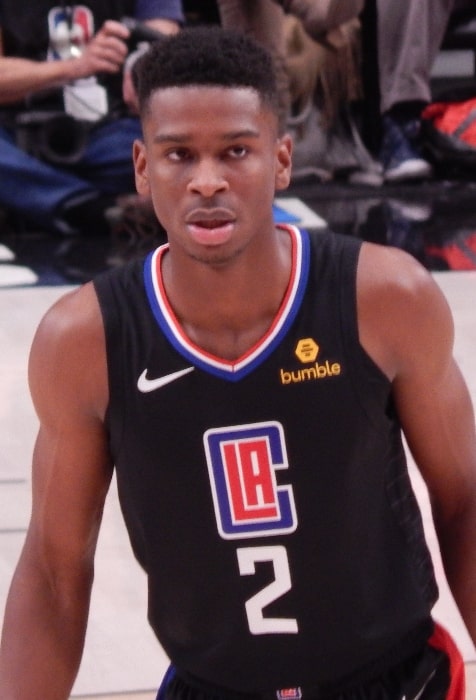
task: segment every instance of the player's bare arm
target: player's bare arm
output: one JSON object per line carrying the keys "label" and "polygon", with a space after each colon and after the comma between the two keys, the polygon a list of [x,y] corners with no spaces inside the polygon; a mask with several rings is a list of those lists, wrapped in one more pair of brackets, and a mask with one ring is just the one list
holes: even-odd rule
{"label": "player's bare arm", "polygon": [[474,412],[467,387],[453,356],[454,329],[451,315],[446,300],[432,277],[412,259],[399,251],[364,246],[359,267],[359,323],[362,343],[393,383],[393,391],[400,420],[410,448],[429,490],[435,524],[448,581],[472,638],[476,643],[476,555],[474,549],[474,539],[476,531],[476,441]]}
{"label": "player's bare arm", "polygon": [[33,344],[30,361],[30,388],[40,423],[33,461],[33,501],[32,514],[26,540],[7,603],[0,660],[0,695],[3,700],[22,700],[33,697],[61,700],[68,698],[79,665],[85,633],[93,574],[94,553],[105,499],[112,472],[102,421],[107,399],[107,385],[101,322],[92,286],[88,285],[63,299],[48,313],[40,325]]}

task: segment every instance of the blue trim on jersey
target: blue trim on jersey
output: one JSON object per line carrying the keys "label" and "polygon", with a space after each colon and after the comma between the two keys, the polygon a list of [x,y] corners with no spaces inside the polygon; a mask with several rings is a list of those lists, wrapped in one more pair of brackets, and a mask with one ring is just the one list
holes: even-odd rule
{"label": "blue trim on jersey", "polygon": [[279,329],[271,340],[266,343],[264,338],[262,344],[258,344],[257,349],[248,361],[245,354],[244,360],[238,359],[235,363],[225,362],[221,364],[219,358],[215,358],[194,351],[178,338],[165,313],[159,301],[154,276],[156,272],[154,262],[158,251],[150,252],[144,263],[144,282],[151,310],[161,330],[174,349],[192,365],[221,379],[234,382],[242,379],[253,371],[265,361],[282,341],[298,314],[308,282],[310,263],[310,246],[309,235],[306,230],[292,227],[296,238],[299,236],[301,247],[300,268],[296,270],[296,283],[293,298]]}

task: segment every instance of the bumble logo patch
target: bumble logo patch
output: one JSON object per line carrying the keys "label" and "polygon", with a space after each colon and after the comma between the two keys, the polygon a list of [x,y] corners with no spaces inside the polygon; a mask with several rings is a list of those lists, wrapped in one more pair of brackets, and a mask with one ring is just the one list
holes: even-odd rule
{"label": "bumble logo patch", "polygon": [[294,352],[301,364],[307,366],[296,369],[279,369],[281,384],[286,385],[295,384],[310,381],[314,381],[339,376],[341,373],[341,363],[327,359],[318,360],[320,348],[314,339],[310,338],[299,339]]}
{"label": "bumble logo patch", "polygon": [[314,362],[318,355],[319,347],[315,341],[311,338],[305,338],[307,339],[302,339],[298,342],[295,350],[295,354],[299,360],[303,363]]}

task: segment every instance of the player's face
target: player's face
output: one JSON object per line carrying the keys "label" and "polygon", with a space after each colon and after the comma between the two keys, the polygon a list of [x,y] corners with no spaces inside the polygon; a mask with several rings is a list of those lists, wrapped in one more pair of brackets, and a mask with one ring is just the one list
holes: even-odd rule
{"label": "player's face", "polygon": [[179,250],[196,259],[209,262],[223,262],[233,258],[248,247],[249,243],[264,238],[273,231],[272,204],[275,192],[289,186],[291,141],[288,137],[278,138],[276,117],[268,107],[262,105],[258,95],[252,89],[199,86],[169,88],[157,91],[152,95],[147,113],[143,121],[144,143],[135,143],[134,154],[137,190],[142,194],[151,194],[157,216],[167,231],[171,250]]}

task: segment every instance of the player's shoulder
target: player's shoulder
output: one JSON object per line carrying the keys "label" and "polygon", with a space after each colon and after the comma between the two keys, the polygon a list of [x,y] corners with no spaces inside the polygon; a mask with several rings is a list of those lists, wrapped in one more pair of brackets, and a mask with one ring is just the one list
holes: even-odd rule
{"label": "player's shoulder", "polygon": [[396,309],[401,306],[410,307],[415,311],[420,309],[428,311],[430,306],[444,302],[444,298],[441,291],[430,272],[413,256],[402,250],[393,247],[364,242],[362,245],[359,258],[357,280],[357,290],[361,298],[370,302],[379,300],[388,304]]}
{"label": "player's shoulder", "polygon": [[88,283],[63,295],[45,314],[39,324],[31,346],[28,369],[30,389],[36,407],[48,405],[81,405],[94,408],[96,413],[103,412],[107,396],[106,367],[104,333],[101,316],[93,285]]}
{"label": "player's shoulder", "polygon": [[360,254],[357,277],[357,304],[360,340],[367,352],[389,377],[394,377],[410,358],[428,356],[438,344],[442,350],[451,344],[453,336],[453,323],[450,308],[441,290],[430,273],[413,256],[395,248],[363,243]]}
{"label": "player's shoulder", "polygon": [[431,279],[431,275],[417,259],[412,255],[401,249],[391,246],[366,242],[362,242],[359,263],[366,275],[371,275],[377,277],[384,275],[387,282],[397,285],[401,284],[405,286],[425,283]]}
{"label": "player's shoulder", "polygon": [[39,324],[38,329],[39,333],[50,335],[56,338],[69,335],[91,333],[98,330],[101,326],[101,317],[97,298],[93,283],[89,282],[83,285],[65,293],[45,313]]}
{"label": "player's shoulder", "polygon": [[89,363],[92,365],[96,359],[100,358],[104,350],[104,333],[102,319],[93,284],[88,283],[64,294],[50,307],[39,322],[31,347],[30,356],[30,367],[40,367],[43,372],[50,366],[55,367],[62,362],[70,365],[85,366]]}

